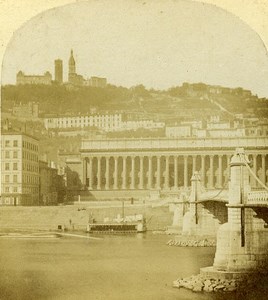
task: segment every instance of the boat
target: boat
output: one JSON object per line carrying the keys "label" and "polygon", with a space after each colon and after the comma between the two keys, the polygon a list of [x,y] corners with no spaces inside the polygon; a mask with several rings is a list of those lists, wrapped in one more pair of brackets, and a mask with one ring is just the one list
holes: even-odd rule
{"label": "boat", "polygon": [[123,234],[130,233],[141,233],[146,231],[146,226],[144,221],[140,221],[136,223],[127,223],[121,222],[123,223],[91,223],[87,225],[87,232],[90,233],[107,233],[111,234],[116,233],[125,233]]}

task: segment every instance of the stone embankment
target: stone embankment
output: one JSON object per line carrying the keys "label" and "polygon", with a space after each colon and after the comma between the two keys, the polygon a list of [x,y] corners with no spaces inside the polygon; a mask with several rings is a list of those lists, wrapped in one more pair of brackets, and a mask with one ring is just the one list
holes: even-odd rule
{"label": "stone embankment", "polygon": [[[259,274],[261,273],[249,273],[235,279],[216,278],[208,277],[202,274],[194,275],[190,277],[184,278],[180,278],[173,282],[173,287],[178,288],[184,288],[192,290],[194,292],[223,292],[221,293],[235,292],[242,295],[254,291],[258,294],[267,294],[267,290],[264,286],[268,278],[267,273]],[[262,290],[265,289],[265,291]]]}
{"label": "stone embankment", "polygon": [[[107,201],[105,206],[97,201],[73,205],[29,207],[21,206],[5,206],[1,207],[0,216],[0,231],[8,232],[16,230],[36,231],[37,230],[56,230],[60,224],[60,226],[72,230],[85,231],[89,222],[94,218],[97,223],[102,223],[105,218],[112,220],[122,213],[122,207],[121,203],[117,206],[111,201]],[[172,221],[173,214],[170,212],[168,207],[152,207],[149,205],[131,205],[129,202],[125,207],[124,211],[126,216],[142,214],[146,217],[147,225],[147,230],[164,230]]]}
{"label": "stone embankment", "polygon": [[185,239],[181,240],[174,240],[172,239],[167,242],[167,245],[171,246],[186,247],[214,247],[216,246],[216,242],[215,240],[211,240],[205,239],[196,240],[188,239],[190,240]]}
{"label": "stone embankment", "polygon": [[212,279],[214,278],[209,279],[206,277],[200,274],[186,278],[178,279],[177,280],[173,282],[173,287],[179,288],[181,287],[189,289],[193,291],[194,292],[220,292],[218,291],[227,292],[232,292],[237,290],[238,286],[238,281],[234,279],[230,280],[222,279]]}

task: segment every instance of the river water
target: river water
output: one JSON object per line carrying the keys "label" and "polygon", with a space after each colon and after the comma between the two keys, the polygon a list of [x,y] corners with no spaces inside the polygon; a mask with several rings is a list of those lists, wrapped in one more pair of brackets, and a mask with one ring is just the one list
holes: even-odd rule
{"label": "river water", "polygon": [[179,277],[186,277],[199,272],[200,267],[212,265],[215,252],[215,248],[190,248],[170,247],[165,244],[171,238],[164,235],[155,235],[148,233],[131,236],[102,236],[102,240],[93,240],[70,237],[46,239],[0,239],[0,299],[75,299],[92,299],[117,300],[124,299],[128,300],[135,299],[145,300],[149,299],[160,300],[176,299],[181,300],[194,299],[231,299],[230,295],[220,297],[214,294],[201,293],[197,294],[184,289],[177,289],[172,287],[172,282]]}

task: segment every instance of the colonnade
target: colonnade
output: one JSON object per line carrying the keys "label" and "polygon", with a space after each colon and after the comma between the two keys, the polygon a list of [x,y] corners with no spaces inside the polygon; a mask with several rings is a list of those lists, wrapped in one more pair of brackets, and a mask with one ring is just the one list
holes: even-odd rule
{"label": "colonnade", "polygon": [[[190,184],[190,179],[194,171],[199,171],[203,185],[208,188],[227,188],[229,173],[229,165],[231,154],[195,154],[188,155],[184,154],[160,154],[124,154],[103,154],[100,153],[96,154],[86,155],[83,159],[83,173],[84,183],[89,190],[115,190],[138,189],[142,190],[149,189],[154,189],[158,190],[163,189],[177,189],[181,187],[187,188]],[[262,182],[266,184],[268,175],[267,169],[268,163],[268,155],[264,154],[252,154],[248,156],[252,162],[252,169]],[[258,187],[258,181],[251,175],[251,187]]]}

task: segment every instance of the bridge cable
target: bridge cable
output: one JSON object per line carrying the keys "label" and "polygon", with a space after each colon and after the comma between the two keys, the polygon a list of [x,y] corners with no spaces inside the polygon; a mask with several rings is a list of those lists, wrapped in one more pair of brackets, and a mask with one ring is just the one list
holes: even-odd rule
{"label": "bridge cable", "polygon": [[253,176],[262,187],[267,191],[268,191],[268,187],[262,182],[252,170],[248,164],[248,163],[243,156],[239,153],[240,158],[242,159],[245,164],[247,168]]}
{"label": "bridge cable", "polygon": [[206,201],[212,200],[221,194],[225,189],[228,183],[228,180],[227,180],[224,185],[221,189],[217,194],[210,198],[206,199]]}

